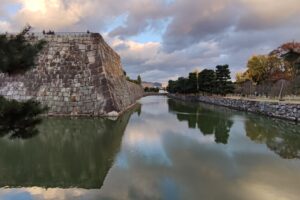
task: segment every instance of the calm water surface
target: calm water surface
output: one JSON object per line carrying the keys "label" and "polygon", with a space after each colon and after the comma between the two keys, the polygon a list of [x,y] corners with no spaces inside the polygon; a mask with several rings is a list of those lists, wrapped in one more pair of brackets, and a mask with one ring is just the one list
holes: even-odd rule
{"label": "calm water surface", "polygon": [[300,200],[300,126],[291,123],[204,104],[185,103],[162,97],[147,97],[139,101],[140,104],[117,120],[103,119],[74,119],[54,118],[46,119],[40,127],[40,134],[27,140],[11,140],[7,138],[0,138],[0,200],[61,199],[167,199],[173,200],[186,199],[259,200]]}

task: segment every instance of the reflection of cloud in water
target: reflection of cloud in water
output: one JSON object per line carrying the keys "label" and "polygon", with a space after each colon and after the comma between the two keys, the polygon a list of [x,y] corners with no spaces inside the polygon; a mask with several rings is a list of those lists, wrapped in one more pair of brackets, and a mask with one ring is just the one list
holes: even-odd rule
{"label": "reflection of cloud in water", "polygon": [[129,164],[128,160],[127,155],[122,152],[120,152],[117,156],[115,163],[116,166],[120,168],[127,169],[129,168]]}
{"label": "reflection of cloud in water", "polygon": [[[54,188],[46,190],[41,188],[0,189],[0,196],[5,193],[27,192],[37,199],[87,199],[91,200],[106,199],[130,200],[135,199],[192,199],[252,200],[260,199],[273,200],[281,199],[298,200],[300,194],[299,190],[300,180],[299,168],[300,160],[285,160],[268,150],[265,144],[255,143],[246,136],[246,123],[249,119],[249,115],[231,111],[227,114],[223,112],[223,119],[215,115],[223,109],[216,108],[217,112],[204,112],[205,118],[201,118],[200,123],[207,121],[213,123],[212,119],[218,119],[219,122],[229,116],[233,123],[229,131],[230,137],[227,145],[215,143],[215,134],[203,135],[199,128],[190,128],[184,116],[183,122],[178,123],[177,115],[164,112],[168,104],[159,105],[159,109],[164,111],[160,114],[151,111],[156,109],[154,103],[143,105],[141,116],[133,115],[127,127],[122,140],[121,150],[117,157],[116,161],[106,177],[102,188],[98,190],[70,189],[63,190]],[[274,141],[278,144],[282,143],[275,133]],[[262,133],[257,131],[257,127],[253,127],[253,133]],[[261,125],[265,124],[268,119],[263,119]],[[148,101],[147,97],[140,101]],[[267,130],[262,125],[261,130]],[[148,100],[154,101],[152,97]],[[187,120],[194,122],[191,118]]]}
{"label": "reflection of cloud in water", "polygon": [[[142,158],[141,161],[146,162],[150,164],[156,164],[169,166],[172,165],[172,162],[168,156],[164,147],[164,140],[170,138],[169,134],[185,136],[184,137],[189,140],[196,141],[200,144],[210,144],[214,143],[214,136],[212,135],[205,136],[201,134],[196,130],[182,131],[187,128],[185,124],[176,123],[175,119],[171,118],[166,118],[163,120],[154,117],[148,113],[143,115],[148,119],[139,123],[127,126],[126,134],[123,139],[123,150],[129,154],[133,156],[138,156]],[[118,161],[117,161],[120,166],[127,167],[128,163],[126,154],[123,153],[118,156]]]}
{"label": "reflection of cloud in water", "polygon": [[[299,173],[295,173],[297,170],[297,165],[291,165],[288,170],[285,166],[280,165],[279,162],[275,163],[273,167],[269,167],[268,159],[267,162],[262,162],[251,170],[247,171],[246,176],[242,177],[237,182],[243,193],[246,196],[252,197],[252,199],[280,200],[293,200],[299,199],[299,191],[298,189],[300,177]],[[279,176],[273,176],[277,174]]]}
{"label": "reflection of cloud in water", "polygon": [[161,191],[163,199],[170,199],[174,200],[181,199],[179,198],[180,196],[179,191],[180,189],[176,182],[171,178],[170,177],[166,177],[162,179],[160,185],[161,183],[161,187],[162,191]]}
{"label": "reflection of cloud in water", "polygon": [[[167,98],[158,96],[154,97],[156,96],[153,97],[149,96],[151,97],[143,98],[140,100],[139,101],[146,109],[147,110],[143,110],[143,114],[145,113],[153,115],[158,115],[165,114],[168,112],[168,108],[166,102],[167,102]],[[149,109],[150,108],[152,109]]]}
{"label": "reflection of cloud in water", "polygon": [[[115,176],[109,176],[102,189],[103,194],[118,199],[133,199],[129,197],[146,197],[134,199],[163,199],[172,190],[175,197],[170,199],[174,199],[182,197],[185,199],[199,199],[200,196],[204,199],[239,199],[250,200],[257,199],[276,200],[275,195],[279,197],[286,197],[287,194],[298,194],[296,187],[299,183],[295,177],[300,175],[294,174],[297,170],[297,163],[289,169],[291,172],[286,171],[281,160],[275,159],[267,154],[257,154],[257,152],[244,152],[240,154],[237,152],[229,156],[222,145],[217,148],[211,148],[211,145],[217,146],[215,144],[207,145],[201,145],[196,141],[185,142],[185,136],[175,134],[167,140],[164,140],[163,144],[173,164],[171,168],[141,166],[139,162],[144,162],[140,160],[132,163],[131,167],[125,172],[121,169],[117,167],[113,168],[110,174],[115,174]],[[252,187],[256,185],[261,186],[267,186],[266,191],[265,189]],[[288,195],[289,199],[298,199],[292,195]],[[150,195],[149,190],[154,194],[160,197]],[[284,177],[276,175],[283,173],[284,171]],[[132,196],[127,196],[129,189]],[[113,188],[118,188],[118,190],[113,190]],[[125,184],[124,180],[128,180]],[[144,196],[140,195],[144,192]]]}
{"label": "reflection of cloud in water", "polygon": [[[81,189],[75,188],[66,189],[54,188],[47,188],[47,189],[39,187],[32,187],[28,188],[6,189],[0,189],[0,192],[1,200],[50,200],[71,199],[84,199],[89,199],[97,194],[99,190],[94,189],[94,190]],[[91,198],[94,199],[96,198]]]}
{"label": "reflection of cloud in water", "polygon": [[[139,156],[142,161],[147,163],[150,164],[170,166],[172,165],[171,161],[166,153],[166,152],[163,146],[161,136],[158,132],[155,132],[155,129],[145,129],[147,130],[147,134],[144,133],[138,130],[141,130],[135,127],[128,127],[127,133],[123,140],[123,146],[125,151],[132,156]],[[124,153],[123,156],[125,156]]]}
{"label": "reflection of cloud in water", "polygon": [[0,195],[2,196],[1,199],[4,200],[29,200],[33,199],[32,194],[30,192],[21,190],[22,189],[18,189],[18,190],[2,192],[0,190]]}

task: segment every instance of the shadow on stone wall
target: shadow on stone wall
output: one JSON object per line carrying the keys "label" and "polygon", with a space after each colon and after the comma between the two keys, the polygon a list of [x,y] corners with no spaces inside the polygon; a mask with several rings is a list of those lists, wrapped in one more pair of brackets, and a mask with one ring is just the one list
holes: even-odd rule
{"label": "shadow on stone wall", "polygon": [[39,126],[40,134],[33,138],[26,140],[10,140],[7,138],[0,138],[0,187],[30,187],[35,186],[47,188],[53,187],[64,188],[101,188],[105,178],[114,161],[116,155],[119,151],[123,134],[129,121],[131,115],[140,110],[140,105],[136,105],[133,109],[125,113],[115,121],[109,119],[97,118],[81,118],[77,119],[65,118],[53,118],[45,119],[43,123]]}

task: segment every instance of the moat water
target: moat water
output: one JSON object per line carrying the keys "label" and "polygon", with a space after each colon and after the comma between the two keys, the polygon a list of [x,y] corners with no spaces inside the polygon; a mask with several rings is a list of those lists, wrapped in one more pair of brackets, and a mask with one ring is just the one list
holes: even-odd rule
{"label": "moat water", "polygon": [[300,194],[300,126],[288,122],[205,104],[186,103],[161,96],[142,98],[137,105],[117,120],[96,118],[88,118],[84,119],[54,118],[45,119],[39,128],[40,133],[32,138],[12,140],[8,138],[0,138],[0,200],[73,199],[86,199],[90,200],[107,199],[139,199],[196,200],[200,199],[245,200],[299,200]]}

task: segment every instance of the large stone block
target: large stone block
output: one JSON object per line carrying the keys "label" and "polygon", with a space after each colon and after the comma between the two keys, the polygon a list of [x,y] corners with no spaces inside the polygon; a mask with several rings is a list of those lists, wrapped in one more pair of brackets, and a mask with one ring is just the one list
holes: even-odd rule
{"label": "large stone block", "polygon": [[100,34],[85,34],[75,35],[71,34],[55,35],[41,35],[29,36],[28,40],[33,43],[42,39],[47,42],[46,46],[40,53],[37,59],[36,66],[33,70],[29,71],[23,75],[19,75],[12,77],[0,74],[0,95],[19,100],[26,100],[32,98],[42,102],[49,106],[49,115],[106,115],[109,113],[119,113],[125,110],[126,108],[135,103],[138,98],[142,97],[143,91],[141,86],[126,81],[121,65],[120,57],[104,40]]}

